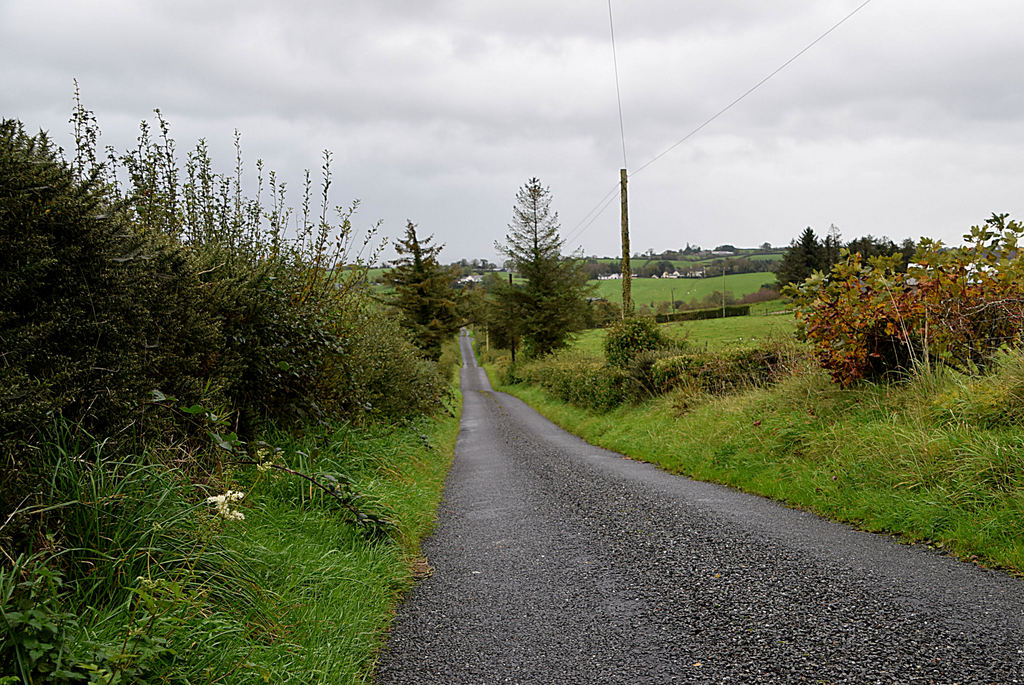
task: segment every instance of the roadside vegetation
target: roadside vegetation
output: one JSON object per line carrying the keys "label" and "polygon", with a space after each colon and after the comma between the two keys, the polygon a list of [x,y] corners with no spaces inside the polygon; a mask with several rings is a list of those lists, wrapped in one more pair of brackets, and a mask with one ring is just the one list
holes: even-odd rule
{"label": "roadside vegetation", "polygon": [[456,345],[430,342],[425,356],[405,334],[399,318],[370,297],[362,254],[372,247],[372,230],[361,239],[353,227],[356,205],[337,207],[330,202],[330,155],[325,153],[316,195],[308,172],[297,211],[288,206],[284,184],[257,162],[256,197],[246,197],[240,145],[233,174],[218,174],[202,140],[180,162],[165,120],[142,124],[137,147],[125,152],[99,149],[99,131],[92,113],[78,105],[73,114],[76,148],[68,158],[41,133],[31,136],[17,120],[0,123],[0,338],[4,346],[0,382],[0,683],[345,683],[369,681],[397,596],[426,565],[417,561],[419,539],[429,531],[457,434],[460,399],[450,380],[459,360]]}
{"label": "roadside vegetation", "polygon": [[932,545],[986,565],[1024,574],[1024,543],[1018,533],[1024,523],[1024,287],[1016,246],[1024,227],[1002,214],[967,233],[964,247],[950,248],[930,240],[921,241],[909,269],[903,270],[897,255],[878,255],[866,260],[846,251],[827,275],[819,272],[788,292],[798,315],[750,316],[657,325],[650,319],[636,319],[581,335],[574,348],[512,367],[499,350],[482,355],[496,387],[519,396],[564,427],[597,444],[696,478],[727,484],[865,528]]}

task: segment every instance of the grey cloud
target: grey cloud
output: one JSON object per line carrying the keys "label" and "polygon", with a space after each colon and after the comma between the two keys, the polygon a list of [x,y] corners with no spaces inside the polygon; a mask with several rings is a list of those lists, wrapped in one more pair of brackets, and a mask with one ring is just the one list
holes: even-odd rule
{"label": "grey cloud", "polygon": [[[303,167],[317,168],[322,148],[334,150],[338,203],[359,196],[366,224],[383,218],[385,231],[398,235],[408,218],[437,234],[451,258],[493,255],[491,245],[504,234],[517,186],[534,174],[550,185],[567,233],[615,184],[622,158],[605,2],[430,0],[387,2],[206,2],[187,0],[165,3],[10,0],[0,5],[0,101],[5,115],[66,135],[73,77],[77,77],[111,144],[125,147],[134,139],[137,122],[158,106],[170,120],[181,154],[202,135],[226,169],[232,165],[231,131],[241,129],[247,164],[260,156],[297,190]],[[785,244],[804,226],[835,222],[848,233],[889,233],[893,238],[936,232],[949,241],[992,211],[1019,211],[1022,176],[1015,163],[1024,151],[1024,50],[1016,35],[1024,7],[1009,0],[903,0],[897,3],[877,0],[731,111],[634,178],[632,205],[638,245],[671,247],[689,243]],[[632,169],[663,151],[856,7],[860,0],[720,0],[620,2],[613,3],[628,152]],[[587,253],[617,254],[617,209],[612,205],[579,239]]]}

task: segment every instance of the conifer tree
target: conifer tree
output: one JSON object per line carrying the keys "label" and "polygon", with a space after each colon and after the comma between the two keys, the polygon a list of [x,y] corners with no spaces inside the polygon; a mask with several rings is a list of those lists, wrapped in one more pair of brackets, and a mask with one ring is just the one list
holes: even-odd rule
{"label": "conifer tree", "polygon": [[507,257],[513,269],[526,279],[526,284],[520,287],[504,288],[498,294],[502,311],[517,312],[520,319],[518,329],[522,331],[524,345],[528,353],[537,356],[545,354],[565,345],[569,335],[582,327],[586,311],[587,277],[582,260],[563,256],[561,252],[564,243],[559,234],[558,214],[551,210],[551,192],[536,178],[531,178],[518,191],[512,219],[504,244],[495,243],[497,250]]}
{"label": "conifer tree", "polygon": [[778,284],[784,286],[790,283],[801,283],[816,270],[826,270],[830,267],[826,258],[825,249],[811,228],[807,227],[798,239],[793,241],[781,261],[776,275]]}
{"label": "conifer tree", "polygon": [[394,286],[395,292],[390,302],[402,313],[402,326],[410,332],[412,340],[423,352],[426,357],[435,360],[440,356],[441,345],[459,329],[460,319],[457,309],[457,294],[454,288],[457,272],[455,268],[442,266],[437,259],[444,245],[430,245],[434,235],[421,239],[417,236],[415,223],[409,221],[403,238],[394,245],[400,256],[394,267],[385,277],[385,281]]}

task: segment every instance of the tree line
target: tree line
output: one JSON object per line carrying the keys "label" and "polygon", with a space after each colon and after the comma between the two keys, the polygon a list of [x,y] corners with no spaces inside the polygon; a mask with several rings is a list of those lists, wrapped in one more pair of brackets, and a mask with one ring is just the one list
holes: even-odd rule
{"label": "tree line", "polygon": [[846,249],[853,254],[860,254],[862,259],[866,261],[872,257],[881,256],[897,256],[896,269],[905,271],[916,250],[916,243],[908,238],[897,244],[887,237],[876,238],[870,234],[844,243],[838,228],[832,225],[824,238],[820,240],[811,227],[807,227],[789,246],[777,268],[776,275],[778,286],[781,288],[787,285],[801,283],[816,271],[827,272],[843,259],[841,250]]}

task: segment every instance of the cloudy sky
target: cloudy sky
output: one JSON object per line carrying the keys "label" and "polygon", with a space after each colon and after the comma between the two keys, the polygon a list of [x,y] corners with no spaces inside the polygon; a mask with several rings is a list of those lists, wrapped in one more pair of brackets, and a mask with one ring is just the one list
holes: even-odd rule
{"label": "cloudy sky", "polygon": [[[399,236],[409,218],[446,245],[446,258],[495,257],[493,242],[504,238],[517,188],[534,175],[549,185],[569,246],[586,254],[619,255],[618,202],[590,221],[591,213],[616,186],[623,163],[607,0],[298,0],[290,3],[253,0],[0,0],[0,114],[48,131],[67,148],[74,79],[79,81],[84,104],[96,113],[107,144],[122,148],[133,142],[139,122],[158,107],[170,122],[181,153],[205,137],[225,172],[233,166],[232,132],[239,129],[250,171],[257,156],[297,190],[304,168],[318,169],[323,148],[334,153],[334,202],[360,199],[359,226],[381,221],[383,235]],[[633,250],[678,248],[686,244],[785,245],[808,225],[823,233],[834,223],[847,239],[870,233],[898,239],[925,235],[951,242],[995,211],[1024,217],[1024,3],[1014,0],[873,0],[801,57],[685,143],[646,165],[857,8],[864,0],[612,0],[628,167]]]}

